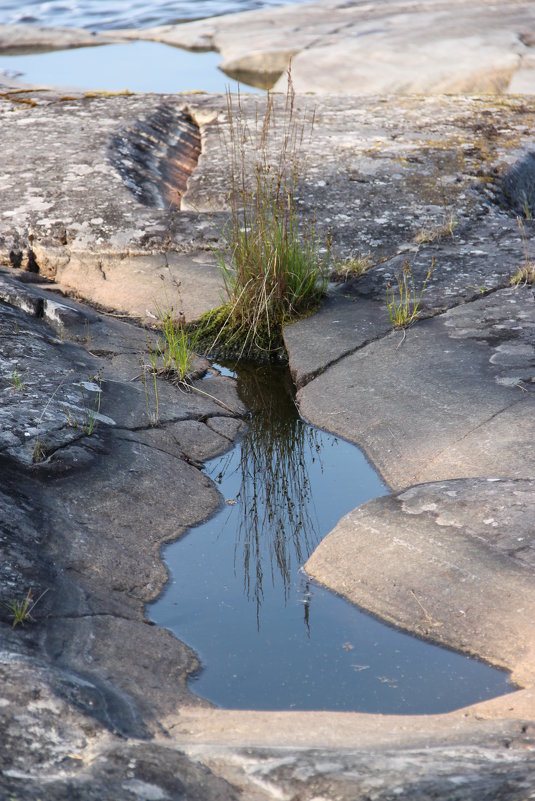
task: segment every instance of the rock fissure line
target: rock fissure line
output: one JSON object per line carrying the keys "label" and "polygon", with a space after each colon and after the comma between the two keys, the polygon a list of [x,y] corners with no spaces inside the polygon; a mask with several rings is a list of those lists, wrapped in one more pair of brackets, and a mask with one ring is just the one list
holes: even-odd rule
{"label": "rock fissure line", "polygon": [[[155,445],[141,440],[124,437],[117,437],[122,441],[136,444],[150,449],[156,452],[162,453],[180,461],[185,461],[190,465],[201,471],[202,466],[202,462],[192,459],[187,453],[182,450],[178,453],[174,453],[170,450],[166,450],[165,448],[158,447]],[[139,429],[142,430],[155,430],[148,427],[147,429]]]}
{"label": "rock fissure line", "polygon": [[[509,288],[509,283],[503,283],[505,284],[490,288],[483,293],[462,300],[450,306],[434,310],[427,310],[420,315],[414,323],[402,329],[398,329],[391,327],[375,336],[371,336],[365,339],[357,345],[341,354],[312,371],[299,378],[298,389],[302,389],[328,370],[359,351],[376,342],[386,339],[397,331],[401,331],[401,341],[397,347],[401,347],[405,339],[405,332],[409,331],[413,326],[417,326],[419,322],[440,317],[455,309],[472,304],[505,289]],[[354,303],[358,307],[358,298]],[[381,306],[381,309],[386,308]]]}
{"label": "rock fissure line", "polygon": [[409,480],[408,486],[419,483],[419,477],[421,473],[429,469],[430,466],[450,450],[458,445],[473,434],[497,418],[505,412],[513,408],[521,403],[525,402],[525,397],[519,397],[518,399],[511,402],[481,421],[471,429],[465,432],[462,437],[450,443],[449,445],[433,454],[420,471],[412,476]]}
{"label": "rock fissure line", "polygon": [[[96,618],[110,618],[132,622],[139,622],[135,616],[130,616],[122,615],[112,612],[88,612],[86,613],[65,613],[57,615],[52,614],[48,614],[46,619],[53,620],[70,619],[75,620],[89,618],[87,619]],[[78,572],[74,568],[72,572]],[[149,620],[147,624],[152,625]],[[37,617],[36,620],[43,620]]]}

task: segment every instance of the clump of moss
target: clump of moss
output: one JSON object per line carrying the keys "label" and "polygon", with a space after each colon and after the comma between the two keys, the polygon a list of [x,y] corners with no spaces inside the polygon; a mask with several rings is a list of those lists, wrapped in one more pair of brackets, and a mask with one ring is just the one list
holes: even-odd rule
{"label": "clump of moss", "polygon": [[282,333],[282,325],[269,330],[263,322],[258,323],[254,332],[245,327],[245,323],[236,318],[233,314],[232,304],[227,303],[202,315],[196,322],[189,325],[188,329],[195,338],[196,350],[212,357],[237,361],[243,358],[258,362],[277,361],[282,362],[287,360]]}

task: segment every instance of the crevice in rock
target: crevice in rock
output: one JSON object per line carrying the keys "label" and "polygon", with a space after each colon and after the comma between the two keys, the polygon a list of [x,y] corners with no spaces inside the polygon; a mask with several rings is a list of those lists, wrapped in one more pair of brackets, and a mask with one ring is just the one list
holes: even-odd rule
{"label": "crevice in rock", "polygon": [[430,466],[446,452],[456,447],[466,439],[483,427],[487,425],[505,412],[513,408],[525,400],[522,392],[522,397],[520,397],[495,412],[480,422],[470,430],[465,432],[461,437],[436,453],[429,459],[421,470],[408,479],[407,487],[415,484],[422,483],[421,474],[429,469]]}
{"label": "crevice in rock", "polygon": [[[315,370],[300,377],[296,385],[297,390],[301,390],[315,379],[340,362],[373,343],[386,338],[398,329],[389,327],[387,331],[368,338]],[[509,282],[501,286],[492,287],[486,290],[484,294],[480,294],[449,306],[434,310],[427,310],[418,318],[418,322],[439,317],[456,308],[473,303],[509,287]]]}
{"label": "crevice in rock", "polygon": [[[143,622],[145,621],[140,621],[138,617],[132,616],[121,615],[111,612],[91,612],[83,613],[65,613],[56,615],[52,614],[47,614],[47,619],[52,620],[70,619],[75,620],[89,618],[107,617],[124,620],[132,622]],[[36,617],[36,621],[40,618]]]}
{"label": "crevice in rock", "polygon": [[[118,437],[119,440],[126,442],[135,444],[147,448],[156,452],[165,454],[165,455],[175,459],[185,461],[200,470],[199,465],[191,463],[181,449],[179,453],[175,453],[147,442],[133,438],[123,437]],[[146,431],[151,429],[142,429]]]}
{"label": "crevice in rock", "polygon": [[125,184],[139,202],[144,206],[160,208],[180,208],[181,198],[186,189],[188,179],[196,167],[201,150],[201,139],[199,127],[190,114],[184,109],[176,108],[169,103],[163,103],[154,114],[145,119],[137,121],[133,127],[124,130],[113,136],[108,149],[108,157],[112,165],[120,174]]}

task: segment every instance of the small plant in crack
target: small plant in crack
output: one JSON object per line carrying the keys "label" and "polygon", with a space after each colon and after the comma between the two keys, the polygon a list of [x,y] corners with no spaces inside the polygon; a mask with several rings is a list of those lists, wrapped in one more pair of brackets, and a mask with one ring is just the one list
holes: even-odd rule
{"label": "small plant in crack", "polygon": [[46,448],[38,434],[37,436],[34,445],[32,453],[32,463],[38,463],[43,462],[47,455]]}
{"label": "small plant in crack", "polygon": [[413,271],[409,260],[404,262],[401,276],[396,274],[396,284],[393,288],[389,281],[387,285],[387,309],[392,325],[396,328],[405,328],[412,324],[421,314],[420,307],[423,294],[434,270],[434,258],[419,292],[416,287]]}
{"label": "small plant in crack", "polygon": [[[158,383],[158,356],[148,342],[147,349],[150,352],[151,366],[146,365],[143,358],[140,356],[141,378],[143,386],[148,417],[152,426],[159,426],[159,406]],[[152,399],[151,396],[151,385],[152,387]]]}
{"label": "small plant in crack", "polygon": [[184,381],[189,374],[193,358],[193,349],[191,341],[191,336],[186,330],[184,323],[179,319],[173,319],[170,314],[166,314],[163,320],[163,340],[160,341],[159,348],[159,356],[161,357],[164,372],[175,373],[180,381]]}
{"label": "small plant in crack", "polygon": [[[102,382],[100,376],[94,376],[89,378],[88,383],[81,383],[80,387],[83,409],[83,417],[81,420],[76,417],[66,405],[64,410],[67,420],[67,425],[72,428],[81,430],[90,437],[94,432],[100,411],[102,392]],[[86,395],[86,391],[95,392],[95,397],[91,403]]]}
{"label": "small plant in crack", "polygon": [[32,613],[37,605],[49,589],[45,589],[37,599],[33,598],[32,588],[29,588],[24,599],[13,599],[3,605],[8,609],[13,621],[13,628],[20,624],[21,625],[28,621],[33,621]]}
{"label": "small plant in crack", "polygon": [[71,369],[62,379],[51,395],[43,409],[36,425],[36,435],[32,455],[32,463],[38,463],[42,461],[46,458],[46,448],[41,438],[40,433],[41,425],[45,415],[50,405],[62,386],[63,386],[67,379],[74,371]]}
{"label": "small plant in crack", "polygon": [[[152,373],[156,396],[156,402],[158,406],[156,377],[160,372],[171,377],[176,377],[181,382],[185,382],[190,374],[193,361],[196,338],[196,334],[186,326],[183,314],[176,312],[166,297],[164,306],[156,305],[156,310],[161,326],[162,335],[157,342],[156,349],[151,351]],[[158,419],[158,408],[155,415]]]}
{"label": "small plant in crack", "polygon": [[83,384],[81,386],[82,398],[83,398],[85,413],[83,428],[85,432],[90,437],[94,432],[100,410],[102,393],[102,384],[100,376],[95,376],[91,384],[91,388],[93,391],[93,384],[98,388],[95,390],[95,398],[92,404],[87,404]]}
{"label": "small plant in crack", "polygon": [[21,391],[24,389],[25,385],[22,374],[20,374],[15,368],[11,374],[11,378],[14,391]]}
{"label": "small plant in crack", "polygon": [[517,222],[521,235],[524,254],[524,264],[520,267],[517,270],[510,280],[510,284],[513,286],[517,286],[535,283],[535,262],[531,260],[524,222],[520,217],[517,217]]}
{"label": "small plant in crack", "polygon": [[449,217],[445,218],[442,224],[436,226],[424,228],[415,235],[414,240],[415,244],[426,244],[439,241],[447,237],[453,237],[454,231],[457,226],[458,222],[451,211]]}

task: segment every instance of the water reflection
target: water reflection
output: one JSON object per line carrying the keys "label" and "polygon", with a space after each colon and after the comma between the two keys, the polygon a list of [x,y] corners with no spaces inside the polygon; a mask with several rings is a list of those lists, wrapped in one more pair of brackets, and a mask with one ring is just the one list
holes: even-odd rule
{"label": "water reflection", "polygon": [[162,596],[150,608],[150,615],[159,625],[167,627],[197,651],[205,668],[192,681],[192,691],[219,705],[236,709],[327,709],[414,714],[446,711],[507,691],[506,677],[490,668],[387,627],[314,583],[299,568],[317,541],[328,533],[346,512],[363,502],[387,491],[358,448],[299,421],[287,372],[269,368],[239,371],[238,386],[252,413],[248,435],[227,454],[208,463],[205,470],[216,480],[227,502],[214,516],[163,550],[171,578]]}
{"label": "water reflection", "polygon": [[[317,462],[322,472],[320,432],[300,421],[294,402],[292,386],[286,368],[240,368],[240,393],[251,414],[248,421],[249,429],[242,442],[239,463],[234,469],[240,479],[236,497],[227,500],[237,507],[227,521],[229,525],[231,516],[235,534],[234,563],[235,572],[243,570],[243,587],[247,598],[256,604],[258,626],[266,579],[273,587],[280,579],[285,604],[290,596],[292,572],[304,563],[320,540],[319,523],[312,495],[309,467]],[[233,460],[230,455],[212,477],[219,485],[225,479]],[[308,606],[305,601],[305,619],[308,626]]]}

